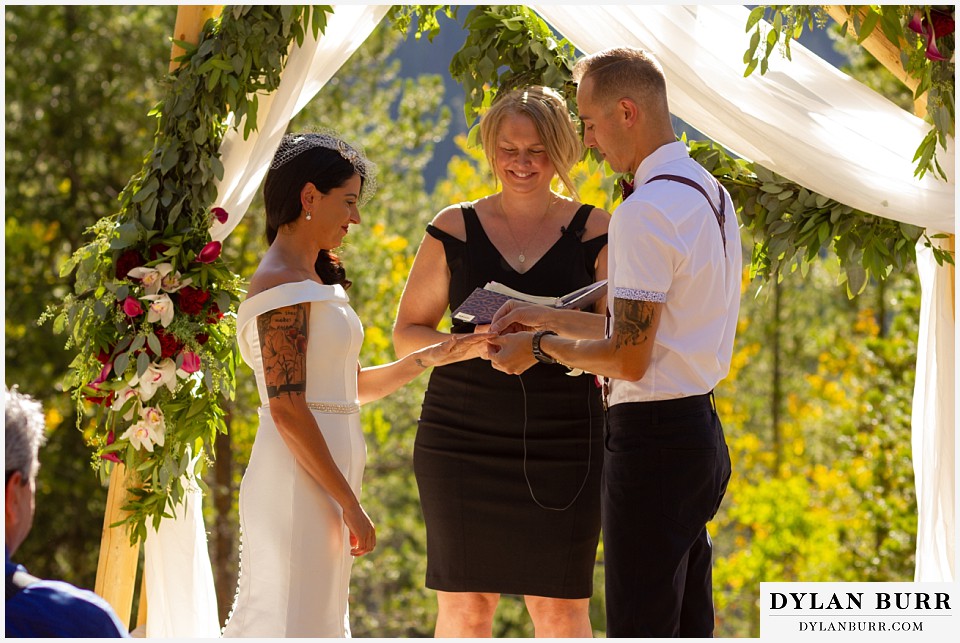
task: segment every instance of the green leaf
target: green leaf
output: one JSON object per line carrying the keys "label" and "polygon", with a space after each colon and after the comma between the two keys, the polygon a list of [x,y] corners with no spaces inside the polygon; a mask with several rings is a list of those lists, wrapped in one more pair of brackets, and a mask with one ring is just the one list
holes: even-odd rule
{"label": "green leaf", "polygon": [[136,193],[133,197],[132,202],[137,203],[141,202],[149,196],[155,193],[159,186],[159,180],[153,175]]}
{"label": "green leaf", "polygon": [[758,6],[751,10],[746,23],[745,32],[749,32],[763,18],[765,10],[765,6]]}
{"label": "green leaf", "polygon": [[880,16],[873,8],[868,6],[863,22],[858,32],[857,42],[861,43],[872,33],[878,22]]}
{"label": "green leaf", "polygon": [[146,342],[150,349],[155,355],[159,357],[162,352],[161,346],[159,340],[154,332],[149,332],[146,337]]}
{"label": "green leaf", "polygon": [[141,238],[143,229],[136,221],[131,221],[118,226],[116,229],[117,236],[110,242],[110,248],[114,250],[124,249],[138,242]]}
{"label": "green leaf", "polygon": [[150,364],[150,360],[145,352],[141,352],[137,357],[137,376],[141,378],[146,371]]}

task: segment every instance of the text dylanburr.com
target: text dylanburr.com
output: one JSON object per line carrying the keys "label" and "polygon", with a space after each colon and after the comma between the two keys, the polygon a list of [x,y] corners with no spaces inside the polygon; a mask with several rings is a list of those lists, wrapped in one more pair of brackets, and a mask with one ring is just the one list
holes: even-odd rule
{"label": "text dylanburr.com", "polygon": [[936,641],[954,640],[960,624],[956,615],[960,602],[960,593],[954,583],[761,583],[760,600],[761,615],[760,632],[762,640],[812,640],[831,635],[848,641],[878,637]]}

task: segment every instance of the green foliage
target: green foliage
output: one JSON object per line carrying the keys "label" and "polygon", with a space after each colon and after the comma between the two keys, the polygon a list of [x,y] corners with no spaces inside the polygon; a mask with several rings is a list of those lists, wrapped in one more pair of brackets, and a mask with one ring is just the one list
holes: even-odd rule
{"label": "green foliage", "polygon": [[[874,5],[845,6],[852,18],[841,26],[841,35],[846,35],[851,22],[858,45],[879,28],[885,38],[901,49],[900,59],[904,71],[919,82],[913,98],[927,97],[927,119],[933,125],[918,148],[913,160],[916,164],[915,175],[920,178],[931,169],[945,181],[947,177],[937,158],[937,149],[947,151],[947,137],[955,134],[955,75],[953,57],[955,42],[955,33],[936,37],[936,44],[942,59],[938,59],[928,52],[926,39],[909,27],[912,20],[931,22],[932,12],[945,9],[928,6]],[[760,5],[750,11],[745,30],[752,33],[749,45],[744,54],[745,76],[749,76],[759,65],[761,75],[767,71],[769,58],[778,43],[785,58],[791,59],[790,43],[800,37],[805,29],[822,28],[827,25],[827,14],[821,5]],[[953,21],[953,9],[947,8],[949,19]]]}
{"label": "green foliage", "polygon": [[172,6],[68,6],[5,6],[6,80],[5,127],[5,380],[42,401],[46,414],[48,443],[41,449],[34,529],[16,554],[36,576],[66,579],[83,587],[93,587],[106,493],[89,467],[89,449],[83,441],[94,430],[84,416],[84,434],[74,429],[77,422],[76,407],[59,386],[73,358],[49,325],[36,324],[45,308],[61,300],[71,289],[71,281],[61,277],[57,268],[84,242],[84,230],[116,210],[116,199],[152,142],[154,125],[147,113],[160,96],[158,80],[166,74],[170,47],[168,38],[177,9]]}
{"label": "green foliage", "polygon": [[[870,215],[810,191],[763,168],[732,157],[715,143],[690,143],[691,155],[713,172],[730,190],[744,226],[752,230],[755,244],[751,259],[751,275],[767,281],[798,269],[805,271],[822,250],[833,250],[844,269],[840,277],[851,297],[861,292],[870,277],[880,279],[907,268],[915,261],[915,244],[922,236],[939,262],[953,263],[953,254],[933,245],[922,229]],[[575,111],[575,89],[570,78],[575,50],[567,40],[557,40],[544,22],[526,7],[511,5],[495,6],[479,5],[470,12],[464,23],[469,32],[466,41],[451,63],[451,75],[463,84],[466,92],[465,117],[469,126],[492,101],[498,91],[534,83],[551,86],[564,92],[571,109]],[[799,34],[800,25],[781,16],[773,21],[781,30]],[[749,27],[758,27],[763,11],[753,10],[750,17]],[[598,160],[595,155],[584,154],[591,171]],[[473,127],[468,141],[476,145],[478,127]],[[813,20],[813,14],[797,12],[791,15]],[[768,50],[776,44],[772,30]],[[760,63],[765,71],[766,58]]]}
{"label": "green foliage", "polygon": [[[766,581],[909,581],[913,574],[917,513],[910,450],[910,413],[915,367],[919,290],[916,278],[897,274],[884,282],[872,282],[856,300],[843,300],[832,286],[836,265],[820,260],[801,278],[798,273],[771,287],[783,290],[778,308],[774,298],[743,298],[732,370],[716,393],[735,469],[722,510],[711,527],[716,547],[714,583],[718,613],[718,636],[759,636],[758,583]],[[778,393],[773,380],[781,381]]]}
{"label": "green foliage", "polygon": [[388,24],[392,24],[397,32],[406,36],[416,20],[413,34],[415,39],[420,40],[425,32],[430,42],[439,34],[440,25],[436,15],[442,14],[451,19],[456,19],[458,6],[442,5],[392,5],[388,11],[385,20]]}
{"label": "green foliage", "polygon": [[[144,159],[142,169],[119,195],[120,212],[100,220],[90,229],[94,239],[74,253],[61,269],[61,277],[76,271],[74,291],[49,312],[55,332],[70,331],[66,347],[78,349],[64,386],[72,391],[81,416],[85,401],[96,405],[97,431],[89,440],[94,449],[94,463],[105,480],[111,461],[124,462],[137,480],[123,509],[132,542],[145,540],[148,519],[156,527],[185,496],[181,478],[190,468],[191,457],[202,449],[211,452],[216,433],[226,431],[220,397],[232,397],[238,358],[233,315],[224,316],[239,301],[239,281],[220,258],[221,244],[211,240],[210,229],[228,214],[215,208],[215,180],[224,176],[218,150],[231,112],[247,133],[255,126],[257,92],[277,89],[284,56],[291,42],[301,42],[312,21],[315,35],[325,22],[324,8],[310,11],[300,7],[236,7],[217,20],[208,20],[197,45],[178,42],[186,51],[169,80],[165,97],[150,113],[158,119],[153,148]],[[149,385],[158,379],[164,386]]]}
{"label": "green foliage", "polygon": [[750,277],[782,280],[784,275],[799,270],[805,275],[813,262],[827,250],[832,250],[843,270],[839,278],[846,286],[848,296],[853,297],[861,293],[870,279],[883,280],[893,273],[906,271],[916,260],[916,243],[922,237],[940,261],[953,262],[953,255],[933,244],[922,228],[865,213],[813,192],[756,164],[733,157],[714,142],[689,142],[690,155],[719,179],[730,192],[744,228],[751,231],[754,240]]}
{"label": "green foliage", "polygon": [[450,67],[451,76],[463,85],[466,94],[465,117],[468,126],[472,125],[484,108],[489,106],[498,92],[535,84],[555,88],[567,97],[568,103],[572,103],[576,96],[571,73],[575,52],[574,47],[565,39],[556,37],[546,23],[529,7],[521,5],[477,5],[466,17],[465,24],[468,34],[464,45],[453,57]]}

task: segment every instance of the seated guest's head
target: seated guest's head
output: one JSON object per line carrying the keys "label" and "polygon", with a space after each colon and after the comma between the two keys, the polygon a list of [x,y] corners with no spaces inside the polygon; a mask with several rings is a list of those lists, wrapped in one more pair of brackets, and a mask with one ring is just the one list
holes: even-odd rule
{"label": "seated guest's head", "polygon": [[16,387],[9,389],[5,387],[5,463],[6,473],[5,518],[5,543],[8,553],[12,555],[25,539],[31,528],[34,512],[35,480],[39,468],[38,451],[44,440],[44,417],[40,403],[28,395],[20,393]]}

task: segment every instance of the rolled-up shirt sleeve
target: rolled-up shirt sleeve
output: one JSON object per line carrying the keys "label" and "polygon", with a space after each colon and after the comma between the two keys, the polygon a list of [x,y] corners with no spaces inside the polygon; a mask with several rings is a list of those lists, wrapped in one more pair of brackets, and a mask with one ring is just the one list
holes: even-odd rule
{"label": "rolled-up shirt sleeve", "polygon": [[677,265],[683,255],[676,246],[677,235],[672,225],[658,210],[647,203],[641,201],[622,205],[618,210],[611,223],[611,238],[616,240],[609,247],[614,259],[611,263],[611,274],[614,298],[661,303],[666,303]]}

